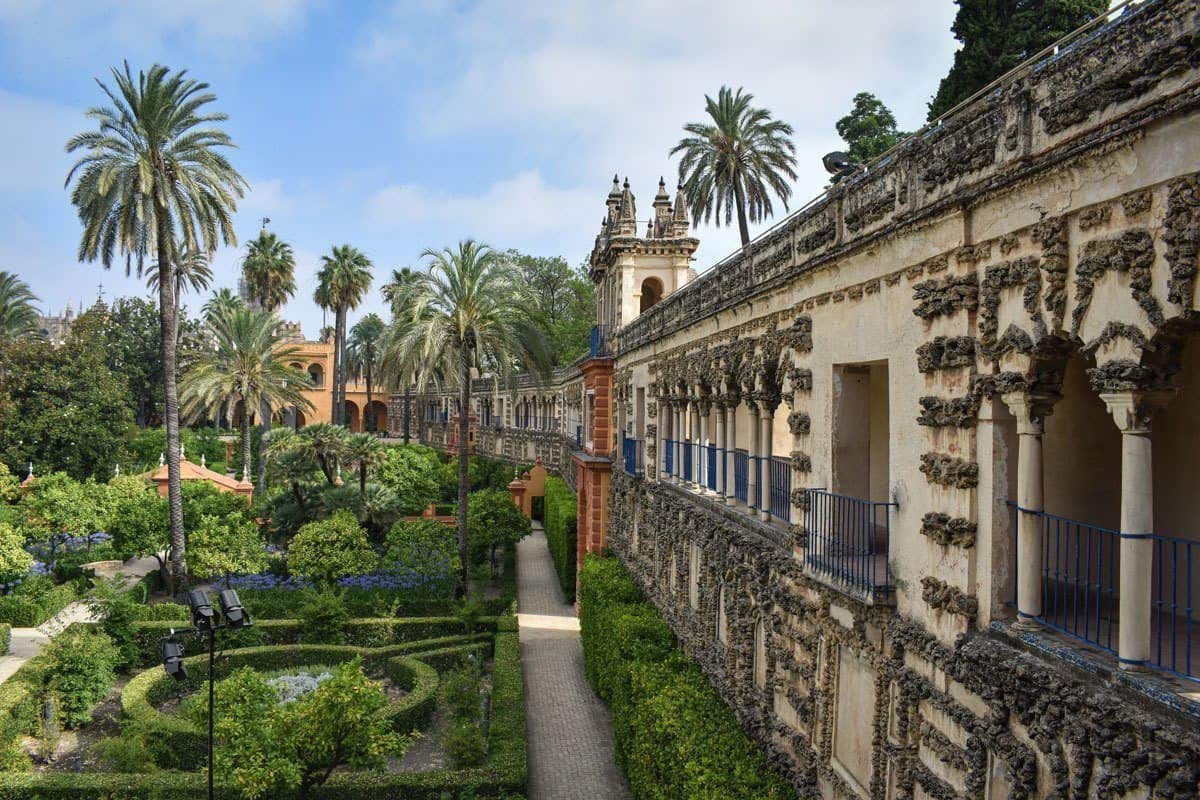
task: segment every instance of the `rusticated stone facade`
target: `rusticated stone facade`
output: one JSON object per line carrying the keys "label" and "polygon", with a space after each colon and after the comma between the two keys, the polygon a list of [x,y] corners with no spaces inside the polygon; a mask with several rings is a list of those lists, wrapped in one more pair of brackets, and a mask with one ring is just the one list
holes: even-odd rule
{"label": "rusticated stone facade", "polygon": [[944,123],[909,140],[886,160],[846,179],[733,255],[650,304],[631,293],[648,269],[667,269],[681,283],[680,260],[696,248],[661,188],[647,237],[629,226],[633,192],[616,185],[591,259],[608,340],[614,344],[610,416],[598,426],[583,413],[582,449],[612,457],[605,544],[620,556],[747,729],[808,798],[1179,798],[1200,796],[1200,517],[1200,335],[1195,283],[1200,263],[1200,9],[1194,0],[1147,0],[1024,69]]}

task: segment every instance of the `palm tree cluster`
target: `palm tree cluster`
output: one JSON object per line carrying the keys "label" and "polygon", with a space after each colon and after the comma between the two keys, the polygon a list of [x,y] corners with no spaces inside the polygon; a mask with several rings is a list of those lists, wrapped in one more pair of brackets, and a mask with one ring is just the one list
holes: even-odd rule
{"label": "palm tree cluster", "polygon": [[232,215],[248,184],[223,154],[233,141],[219,126],[227,116],[209,109],[215,98],[206,84],[158,64],[135,74],[126,62],[123,69],[113,69],[111,85],[97,81],[109,104],[85,112],[94,127],[69,139],[66,150],[78,156],[66,179],[83,230],[78,250],[79,261],[99,261],[108,269],[116,259],[124,259],[126,272],[141,274],[147,257],[157,262],[167,452],[171,577],[181,582],[187,577],[179,464],[180,446],[176,353],[179,310],[176,271],[186,252],[212,255],[220,244],[237,244]]}
{"label": "palm tree cluster", "polygon": [[[398,274],[388,288],[394,316],[385,345],[383,360],[384,373],[397,382],[423,390],[428,387],[445,387],[457,392],[459,409],[470,409],[472,377],[487,372],[503,378],[520,369],[545,374],[549,360],[542,336],[523,309],[530,308],[529,290],[517,268],[489,246],[467,238],[455,247],[426,250],[427,272]],[[461,569],[457,592],[464,597],[468,590],[467,498],[469,491],[469,415],[463,412],[458,419],[458,543]]]}
{"label": "palm tree cluster", "polygon": [[322,257],[322,266],[318,273],[318,285],[313,298],[321,308],[333,311],[335,315],[334,340],[333,421],[337,425],[346,425],[346,404],[345,393],[348,374],[346,359],[346,329],[348,312],[358,308],[371,284],[371,261],[359,250],[347,244],[333,247],[330,254]]}
{"label": "palm tree cluster", "polygon": [[5,344],[39,334],[40,316],[34,304],[39,300],[27,284],[16,275],[6,271],[0,271],[0,343]]}

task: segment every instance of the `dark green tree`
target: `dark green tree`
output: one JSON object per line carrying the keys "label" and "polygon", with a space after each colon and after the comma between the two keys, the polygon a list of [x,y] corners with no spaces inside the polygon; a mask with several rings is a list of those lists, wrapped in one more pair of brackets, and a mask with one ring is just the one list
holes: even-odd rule
{"label": "dark green tree", "polygon": [[836,122],[837,132],[847,144],[847,152],[854,163],[865,164],[888,150],[909,134],[898,130],[896,120],[890,109],[872,93],[860,92],[854,97],[851,112]]}
{"label": "dark green tree", "polygon": [[941,83],[929,106],[929,119],[933,120],[1036,53],[1108,9],[1110,0],[956,0],[959,9],[951,29],[962,47],[956,52],[951,70]]}
{"label": "dark green tree", "polygon": [[585,265],[573,270],[564,258],[526,255],[515,250],[508,250],[504,256],[516,265],[522,273],[534,304],[535,324],[544,331],[552,366],[567,365],[587,350],[589,329],[595,324],[595,286],[587,274]]}

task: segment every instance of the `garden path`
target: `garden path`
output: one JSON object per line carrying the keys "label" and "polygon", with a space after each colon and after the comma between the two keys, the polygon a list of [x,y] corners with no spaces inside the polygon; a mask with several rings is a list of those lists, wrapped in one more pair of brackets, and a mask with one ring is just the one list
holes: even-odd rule
{"label": "garden path", "polygon": [[[52,618],[36,628],[12,628],[9,652],[0,659],[0,684],[8,679],[24,664],[39,653],[50,640],[69,625],[76,622],[91,622],[95,619],[85,599],[67,605]],[[158,567],[158,561],[153,557],[130,559],[124,563],[121,574],[130,580],[139,579]]]}
{"label": "garden path", "polygon": [[519,542],[517,571],[519,636],[524,675],[527,724],[528,790],[529,800],[619,800],[630,797],[629,789],[615,762],[610,713],[593,692],[585,677],[578,621],[573,605],[565,604],[541,524],[535,521],[533,535]]}

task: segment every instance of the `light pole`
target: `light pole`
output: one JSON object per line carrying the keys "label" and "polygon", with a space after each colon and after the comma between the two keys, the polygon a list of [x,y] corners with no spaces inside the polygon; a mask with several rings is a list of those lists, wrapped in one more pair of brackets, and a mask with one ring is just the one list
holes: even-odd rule
{"label": "light pole", "polygon": [[[187,596],[191,613],[192,628],[178,632],[206,636],[208,648],[208,733],[207,783],[209,800],[214,800],[214,695],[215,633],[219,630],[244,628],[252,624],[235,591],[231,589],[222,590],[218,596],[220,613],[214,607],[204,589],[192,589]],[[177,637],[177,633],[173,628],[163,641],[162,648],[163,667],[167,675],[178,681],[186,680],[188,676],[186,666],[183,662],[183,647]]]}

